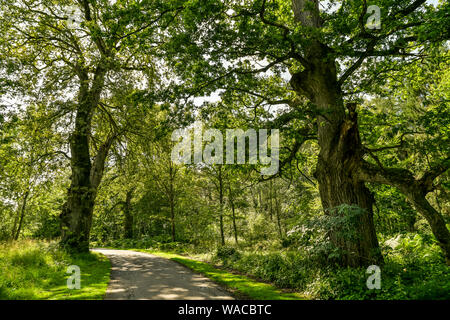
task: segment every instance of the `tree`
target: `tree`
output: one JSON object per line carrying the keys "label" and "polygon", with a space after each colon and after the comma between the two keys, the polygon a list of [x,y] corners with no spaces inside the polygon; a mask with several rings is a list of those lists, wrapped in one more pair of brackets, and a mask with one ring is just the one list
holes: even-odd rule
{"label": "tree", "polygon": [[171,236],[174,243],[176,240],[176,207],[179,194],[178,186],[180,182],[180,167],[176,164],[175,164],[171,158],[171,149],[164,149],[171,143],[167,143],[163,146],[155,145],[154,149],[157,156],[154,156],[149,172],[150,175],[156,184],[160,191],[166,198],[168,202],[170,211]]}
{"label": "tree", "polygon": [[[221,88],[222,100],[233,101],[246,99],[262,109],[272,106],[282,106],[288,110],[271,122],[285,128],[299,120],[303,125],[298,131],[285,165],[289,164],[305,141],[315,133],[307,123],[314,123],[320,150],[317,160],[315,176],[318,182],[323,209],[329,216],[343,212],[337,209],[341,204],[356,205],[362,209],[355,227],[359,241],[348,241],[338,236],[338,230],[331,237],[332,244],[344,251],[340,264],[355,266],[383,263],[372,217],[374,198],[365,183],[372,182],[393,185],[399,188],[426,218],[450,263],[450,234],[440,214],[429,205],[424,195],[433,190],[433,181],[448,169],[450,163],[447,157],[431,165],[421,178],[415,179],[413,173],[380,167],[361,139],[357,109],[358,95],[377,92],[374,87],[384,85],[389,70],[401,68],[424,57],[428,50],[448,39],[448,31],[445,26],[448,2],[435,7],[426,4],[426,0],[397,1],[391,0],[382,2],[382,29],[368,29],[365,24],[371,16],[366,0],[330,2],[328,7],[317,0],[268,1],[259,0],[250,2],[230,1],[202,1],[202,13],[196,16],[193,10],[185,12],[188,18],[187,32],[178,37],[179,49],[171,54],[171,58],[177,61],[176,70],[185,81],[182,88],[192,95],[210,93]],[[283,76],[287,71],[291,76],[287,82]],[[205,24],[209,27],[200,30]],[[207,16],[205,12],[214,12]]]}
{"label": "tree", "polygon": [[0,197],[6,201],[13,202],[16,208],[12,224],[8,226],[10,239],[17,240],[24,228],[26,217],[30,212],[29,205],[34,199],[44,192],[48,186],[60,173],[60,167],[66,159],[66,154],[60,150],[61,136],[52,132],[51,125],[46,114],[41,106],[31,105],[20,111],[11,109],[3,114],[7,120],[1,128],[0,160]]}
{"label": "tree", "polygon": [[101,182],[105,164],[110,148],[123,131],[124,127],[116,127],[112,120],[110,132],[99,136],[103,139],[97,144],[94,135],[99,139],[97,123],[100,115],[111,117],[117,107],[132,104],[139,89],[153,90],[153,76],[156,71],[151,61],[163,39],[163,30],[174,21],[182,7],[175,1],[115,1],[114,5],[107,0],[85,0],[58,2],[48,0],[12,1],[1,0],[0,4],[2,13],[1,23],[2,39],[0,54],[2,58],[2,71],[7,74],[3,78],[13,89],[18,97],[20,93],[55,110],[56,116],[70,118],[70,136],[67,141],[70,146],[71,184],[67,193],[67,200],[61,214],[62,234],[62,244],[76,251],[87,251],[89,247],[89,236],[97,190]]}
{"label": "tree", "polygon": [[[223,247],[225,243],[224,218],[226,185],[225,185],[228,174],[227,168],[222,164],[218,164],[216,165],[212,165],[204,168],[203,171],[208,177],[212,183],[216,192],[218,200],[218,216],[219,220],[220,242]],[[210,193],[211,201],[213,196]]]}

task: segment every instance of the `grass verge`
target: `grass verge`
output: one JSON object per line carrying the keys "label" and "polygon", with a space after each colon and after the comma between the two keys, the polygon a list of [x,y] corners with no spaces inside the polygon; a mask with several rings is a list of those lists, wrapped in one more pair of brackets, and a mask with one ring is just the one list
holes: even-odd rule
{"label": "grass verge", "polygon": [[[109,280],[110,270],[110,262],[106,257],[96,252],[71,255],[57,247],[56,243],[51,243],[39,241],[30,241],[26,240],[10,243],[0,243],[0,300],[102,300],[105,294]],[[67,288],[67,280],[70,274],[66,273],[67,267],[75,264],[80,267],[81,275],[81,288],[71,290]]]}
{"label": "grass verge", "polygon": [[301,300],[305,299],[300,293],[290,293],[284,292],[272,285],[267,283],[262,283],[249,278],[245,276],[231,273],[224,270],[218,269],[207,263],[191,259],[177,254],[145,249],[134,249],[132,250],[153,254],[177,262],[187,267],[197,273],[199,273],[207,277],[213,281],[223,286],[231,292],[237,299],[268,300]]}

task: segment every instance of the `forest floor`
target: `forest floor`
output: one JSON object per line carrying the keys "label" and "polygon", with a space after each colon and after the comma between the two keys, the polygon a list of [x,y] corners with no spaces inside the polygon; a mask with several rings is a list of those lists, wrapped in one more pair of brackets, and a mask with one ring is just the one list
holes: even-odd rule
{"label": "forest floor", "polygon": [[109,258],[112,266],[110,282],[106,293],[105,300],[221,300],[230,300],[234,298],[218,285],[203,276],[193,272],[189,269],[171,260],[146,253],[124,250],[95,249],[95,251],[103,254]]}

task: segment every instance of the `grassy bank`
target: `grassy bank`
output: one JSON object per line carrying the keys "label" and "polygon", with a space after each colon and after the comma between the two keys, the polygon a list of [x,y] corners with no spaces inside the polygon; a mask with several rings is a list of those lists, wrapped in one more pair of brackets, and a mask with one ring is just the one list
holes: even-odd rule
{"label": "grassy bank", "polygon": [[[110,265],[109,260],[104,256],[98,253],[91,253],[71,255],[60,249],[53,243],[34,241],[21,241],[10,243],[0,243],[0,300],[98,300],[103,299],[109,281]],[[67,268],[72,265],[80,266],[81,276],[81,288],[72,290],[67,288],[67,280],[70,274],[66,273]]]}

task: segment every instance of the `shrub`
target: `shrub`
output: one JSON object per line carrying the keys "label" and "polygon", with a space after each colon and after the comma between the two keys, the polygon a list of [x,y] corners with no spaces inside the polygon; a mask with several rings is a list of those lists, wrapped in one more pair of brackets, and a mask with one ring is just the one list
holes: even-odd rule
{"label": "shrub", "polygon": [[438,247],[432,240],[430,245],[428,237],[418,237],[414,235],[401,235],[395,248],[385,252],[385,265],[381,267],[381,290],[368,290],[366,283],[369,276],[366,272],[367,268],[340,268],[333,265],[318,265],[316,260],[310,258],[308,253],[300,251],[248,252],[241,252],[236,255],[236,250],[231,247],[219,247],[214,258],[223,262],[224,266],[230,269],[236,270],[259,279],[273,283],[279,287],[299,291],[312,298],[319,299],[366,300],[450,299],[450,269],[445,264]]}
{"label": "shrub", "polygon": [[223,264],[227,264],[228,261],[234,261],[238,260],[241,256],[237,249],[233,247],[227,246],[221,246],[217,248],[215,255],[215,259],[225,263]]}
{"label": "shrub", "polygon": [[381,290],[369,290],[366,285],[367,276],[365,268],[350,268],[331,270],[322,273],[321,277],[312,282],[310,289],[310,293],[317,298],[324,299],[359,300],[422,300],[426,299],[441,300],[446,300],[450,299],[450,275],[449,268],[443,264],[434,265],[432,264],[418,265],[414,268],[404,268],[404,266],[396,263],[389,262],[381,268]]}
{"label": "shrub", "polygon": [[310,261],[314,261],[317,266],[325,266],[334,265],[339,263],[343,253],[341,249],[333,245],[330,238],[331,236],[330,229],[335,236],[350,241],[356,240],[359,236],[356,225],[360,222],[360,217],[363,213],[363,209],[357,206],[351,205],[342,205],[329,210],[330,214],[313,217],[289,231],[286,243],[289,242],[290,246],[296,246],[298,249],[307,253]]}

